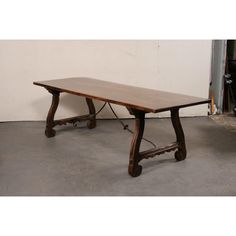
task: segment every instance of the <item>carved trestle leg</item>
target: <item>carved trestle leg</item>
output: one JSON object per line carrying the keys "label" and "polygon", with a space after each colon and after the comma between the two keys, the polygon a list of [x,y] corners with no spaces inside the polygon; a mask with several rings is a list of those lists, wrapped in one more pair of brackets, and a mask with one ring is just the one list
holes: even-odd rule
{"label": "carved trestle leg", "polygon": [[60,93],[61,92],[47,88],[46,88],[52,95],[52,102],[47,116],[46,123],[45,135],[49,138],[55,136],[56,132],[53,128],[54,127],[58,125],[67,125],[65,124],[70,123],[74,124],[79,121],[88,121],[87,126],[90,130],[91,129],[96,127],[96,112],[92,99],[88,98],[86,98],[86,102],[88,106],[89,112],[89,114],[87,115],[78,116],[67,118],[57,120],[53,120],[59,103],[59,99]]}
{"label": "carved trestle leg", "polygon": [[49,110],[48,113],[46,121],[46,125],[45,134],[48,138],[53,137],[55,136],[56,132],[53,128],[54,126],[54,119],[55,113],[57,109],[59,103],[59,99],[60,93],[59,91],[51,90],[52,89],[47,89],[52,95],[52,102]]}
{"label": "carved trestle leg", "polygon": [[87,106],[88,104],[89,113],[91,117],[89,121],[88,119],[87,126],[90,129],[92,129],[96,127],[96,112],[92,99],[86,98]]}
{"label": "carved trestle leg", "polygon": [[130,154],[129,161],[128,172],[132,177],[136,177],[140,175],[142,171],[142,166],[138,164],[141,159],[140,160],[140,155],[139,151],[141,142],[143,135],[145,123],[145,112],[137,110],[129,109],[128,109],[130,113],[131,114],[135,116],[135,128],[132,141],[131,144]]}
{"label": "carved trestle leg", "polygon": [[180,161],[185,159],[187,154],[186,149],[184,133],[182,128],[179,116],[179,109],[172,109],[171,112],[171,118],[172,124],[174,128],[176,136],[176,141],[178,145],[178,149],[175,153],[175,157],[177,161]]}
{"label": "carved trestle leg", "polygon": [[133,138],[131,144],[131,148],[130,152],[128,172],[132,177],[136,177],[140,175],[142,171],[142,166],[138,163],[144,159],[152,158],[157,155],[164,154],[162,153],[173,151],[177,149],[175,153],[175,157],[177,161],[185,160],[187,154],[186,150],[184,133],[181,124],[179,116],[179,109],[171,109],[171,119],[176,136],[176,142],[170,144],[164,147],[159,147],[150,149],[145,151],[139,152],[140,146],[142,139],[144,130],[145,122],[145,112],[138,110],[128,108],[130,114],[135,116],[135,129],[133,134]]}

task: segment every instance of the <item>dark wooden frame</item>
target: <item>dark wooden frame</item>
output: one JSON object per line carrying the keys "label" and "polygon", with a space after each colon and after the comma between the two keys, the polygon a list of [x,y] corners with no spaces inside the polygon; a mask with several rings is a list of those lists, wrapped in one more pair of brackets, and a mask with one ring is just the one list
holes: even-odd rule
{"label": "dark wooden frame", "polygon": [[88,120],[87,125],[87,126],[90,130],[96,127],[96,114],[95,107],[91,98],[86,98],[86,102],[88,106],[89,114],[85,115],[72,117],[63,119],[55,120],[54,119],[55,114],[58,107],[60,94],[62,92],[55,90],[50,89],[52,88],[45,88],[49,91],[48,92],[52,94],[52,102],[47,116],[46,123],[45,135],[49,138],[55,136],[56,132],[53,128],[57,125],[65,125],[68,123],[76,124],[74,123],[84,121]]}
{"label": "dark wooden frame", "polygon": [[[129,162],[128,168],[128,172],[132,177],[136,177],[140,175],[142,171],[142,166],[138,163],[144,159],[153,158],[154,156],[164,154],[162,153],[173,151],[177,149],[175,153],[175,159],[178,161],[183,161],[186,157],[186,149],[184,133],[181,124],[179,116],[179,109],[175,108],[170,110],[171,114],[171,119],[176,135],[176,141],[164,147],[158,148],[154,148],[141,152],[139,151],[143,135],[145,124],[145,116],[146,112],[140,110],[127,107],[129,113],[135,117],[135,127],[133,136],[131,144]],[[88,106],[89,114],[85,115],[72,117],[58,120],[54,120],[55,113],[58,107],[60,95],[61,91],[53,90],[50,88],[46,88],[48,92],[52,94],[52,102],[47,116],[45,133],[46,137],[50,138],[55,136],[56,132],[53,128],[57,125],[65,125],[69,123],[75,124],[74,123],[87,120],[87,128],[92,129],[96,127],[96,111],[92,99],[86,97],[86,102]]]}
{"label": "dark wooden frame", "polygon": [[128,171],[132,177],[136,177],[140,175],[142,171],[142,166],[138,163],[144,159],[152,158],[157,155],[164,154],[162,153],[173,151],[177,149],[175,153],[175,158],[177,161],[181,161],[185,159],[187,154],[186,149],[184,133],[181,124],[179,117],[179,109],[171,109],[171,119],[173,127],[175,131],[176,137],[176,141],[164,147],[157,148],[153,148],[142,152],[139,151],[143,135],[145,124],[145,112],[139,110],[133,109],[129,109],[130,114],[135,116],[135,128],[131,145],[129,162]]}
{"label": "dark wooden frame", "polygon": [[[123,85],[87,78],[72,78],[38,82],[34,82],[34,84],[46,88],[52,95],[52,102],[47,116],[45,134],[48,138],[55,137],[56,132],[53,128],[58,125],[66,125],[68,122],[74,124],[79,121],[87,121],[87,126],[90,130],[96,127],[96,111],[92,99],[96,99],[102,101],[125,106],[128,109],[129,113],[135,117],[135,127],[131,144],[128,168],[128,172],[132,177],[136,177],[140,175],[142,171],[142,167],[139,163],[144,159],[152,158],[166,152],[175,151],[175,158],[177,161],[181,161],[185,159],[187,154],[184,134],[179,117],[179,109],[185,107],[209,103],[211,99],[205,99],[169,93],[160,91],[144,89],[130,86]],[[169,110],[171,114],[171,120],[176,136],[176,141],[166,146],[149,149],[150,150],[140,151],[140,147],[144,131],[145,123],[145,114],[151,112],[155,113]],[[85,115],[72,117],[64,119],[54,120],[55,114],[59,103],[60,95],[63,92],[85,97],[88,108],[89,114]],[[136,98],[138,93],[143,95],[134,102],[134,97]],[[143,104],[143,99],[149,98],[148,103]],[[127,100],[123,98],[127,96]],[[167,103],[167,98],[169,98]]]}

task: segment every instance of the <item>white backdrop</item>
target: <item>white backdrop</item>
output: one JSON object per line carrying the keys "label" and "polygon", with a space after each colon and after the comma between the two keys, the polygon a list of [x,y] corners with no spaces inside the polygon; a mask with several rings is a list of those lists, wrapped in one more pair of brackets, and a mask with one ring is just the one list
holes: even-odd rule
{"label": "white backdrop", "polygon": [[[211,40],[121,40],[84,40],[64,40],[2,40],[0,43],[0,84],[1,88],[0,99],[0,121],[29,120],[44,120],[51,102],[51,97],[45,89],[32,85],[33,81],[46,80],[68,77],[80,76],[93,77],[99,79],[143,87],[185,94],[207,98],[208,96],[211,60],[211,48],[212,44]],[[61,97],[61,102],[58,109],[57,117],[66,117],[72,115],[82,114],[88,111],[84,99],[76,96],[63,94]],[[202,116],[207,115],[207,105],[202,105],[181,110],[181,116]],[[115,106],[118,115],[122,117],[130,117],[125,107]],[[101,118],[109,118],[113,117],[107,107],[99,116]],[[158,116],[169,116],[169,113],[160,113]],[[95,102],[97,109],[101,106],[101,102]],[[155,113],[150,116],[157,116]]]}

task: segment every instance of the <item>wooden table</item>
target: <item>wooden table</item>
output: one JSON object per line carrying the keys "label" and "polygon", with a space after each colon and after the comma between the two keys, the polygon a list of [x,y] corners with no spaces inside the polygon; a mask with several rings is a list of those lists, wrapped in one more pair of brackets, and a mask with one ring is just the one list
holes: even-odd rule
{"label": "wooden table", "polygon": [[[92,99],[94,99],[124,106],[128,109],[129,113],[135,117],[135,128],[131,145],[128,168],[128,172],[131,176],[135,177],[140,175],[142,171],[142,166],[138,164],[141,160],[151,158],[158,155],[175,150],[175,160],[180,161],[186,159],[186,149],[184,133],[179,118],[179,109],[185,107],[208,103],[211,101],[208,99],[200,98],[177,94],[161,91],[137,87],[88,78],[82,77],[77,78],[68,78],[37,82],[33,84],[46,88],[52,95],[52,103],[47,116],[45,134],[49,138],[55,136],[55,131],[53,128],[57,125],[63,125],[67,123],[74,123],[83,120],[88,120],[87,127],[91,129],[96,127],[96,111]],[[145,123],[145,113],[153,113],[162,112],[164,111],[170,111],[171,115],[171,119],[176,136],[176,141],[164,147],[154,148],[141,152],[139,151],[141,142],[143,135]],[[89,111],[88,115],[79,116],[58,120],[53,119],[59,103],[59,95],[63,92],[85,97]]]}

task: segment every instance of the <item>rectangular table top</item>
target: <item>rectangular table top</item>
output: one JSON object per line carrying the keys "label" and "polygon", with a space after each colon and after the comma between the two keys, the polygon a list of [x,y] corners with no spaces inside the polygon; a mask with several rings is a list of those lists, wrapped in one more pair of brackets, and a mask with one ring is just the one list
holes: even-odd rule
{"label": "rectangular table top", "polygon": [[130,108],[142,110],[142,111],[155,113],[168,110],[172,108],[179,108],[202,104],[211,102],[210,100],[205,98],[201,98],[184,95],[173,93],[150,89],[126,85],[89,78],[83,77],[77,77],[75,78],[70,78],[60,79],[45,81],[34,82],[34,84],[62,92],[65,92],[73,94],[116,104],[125,106]]}

